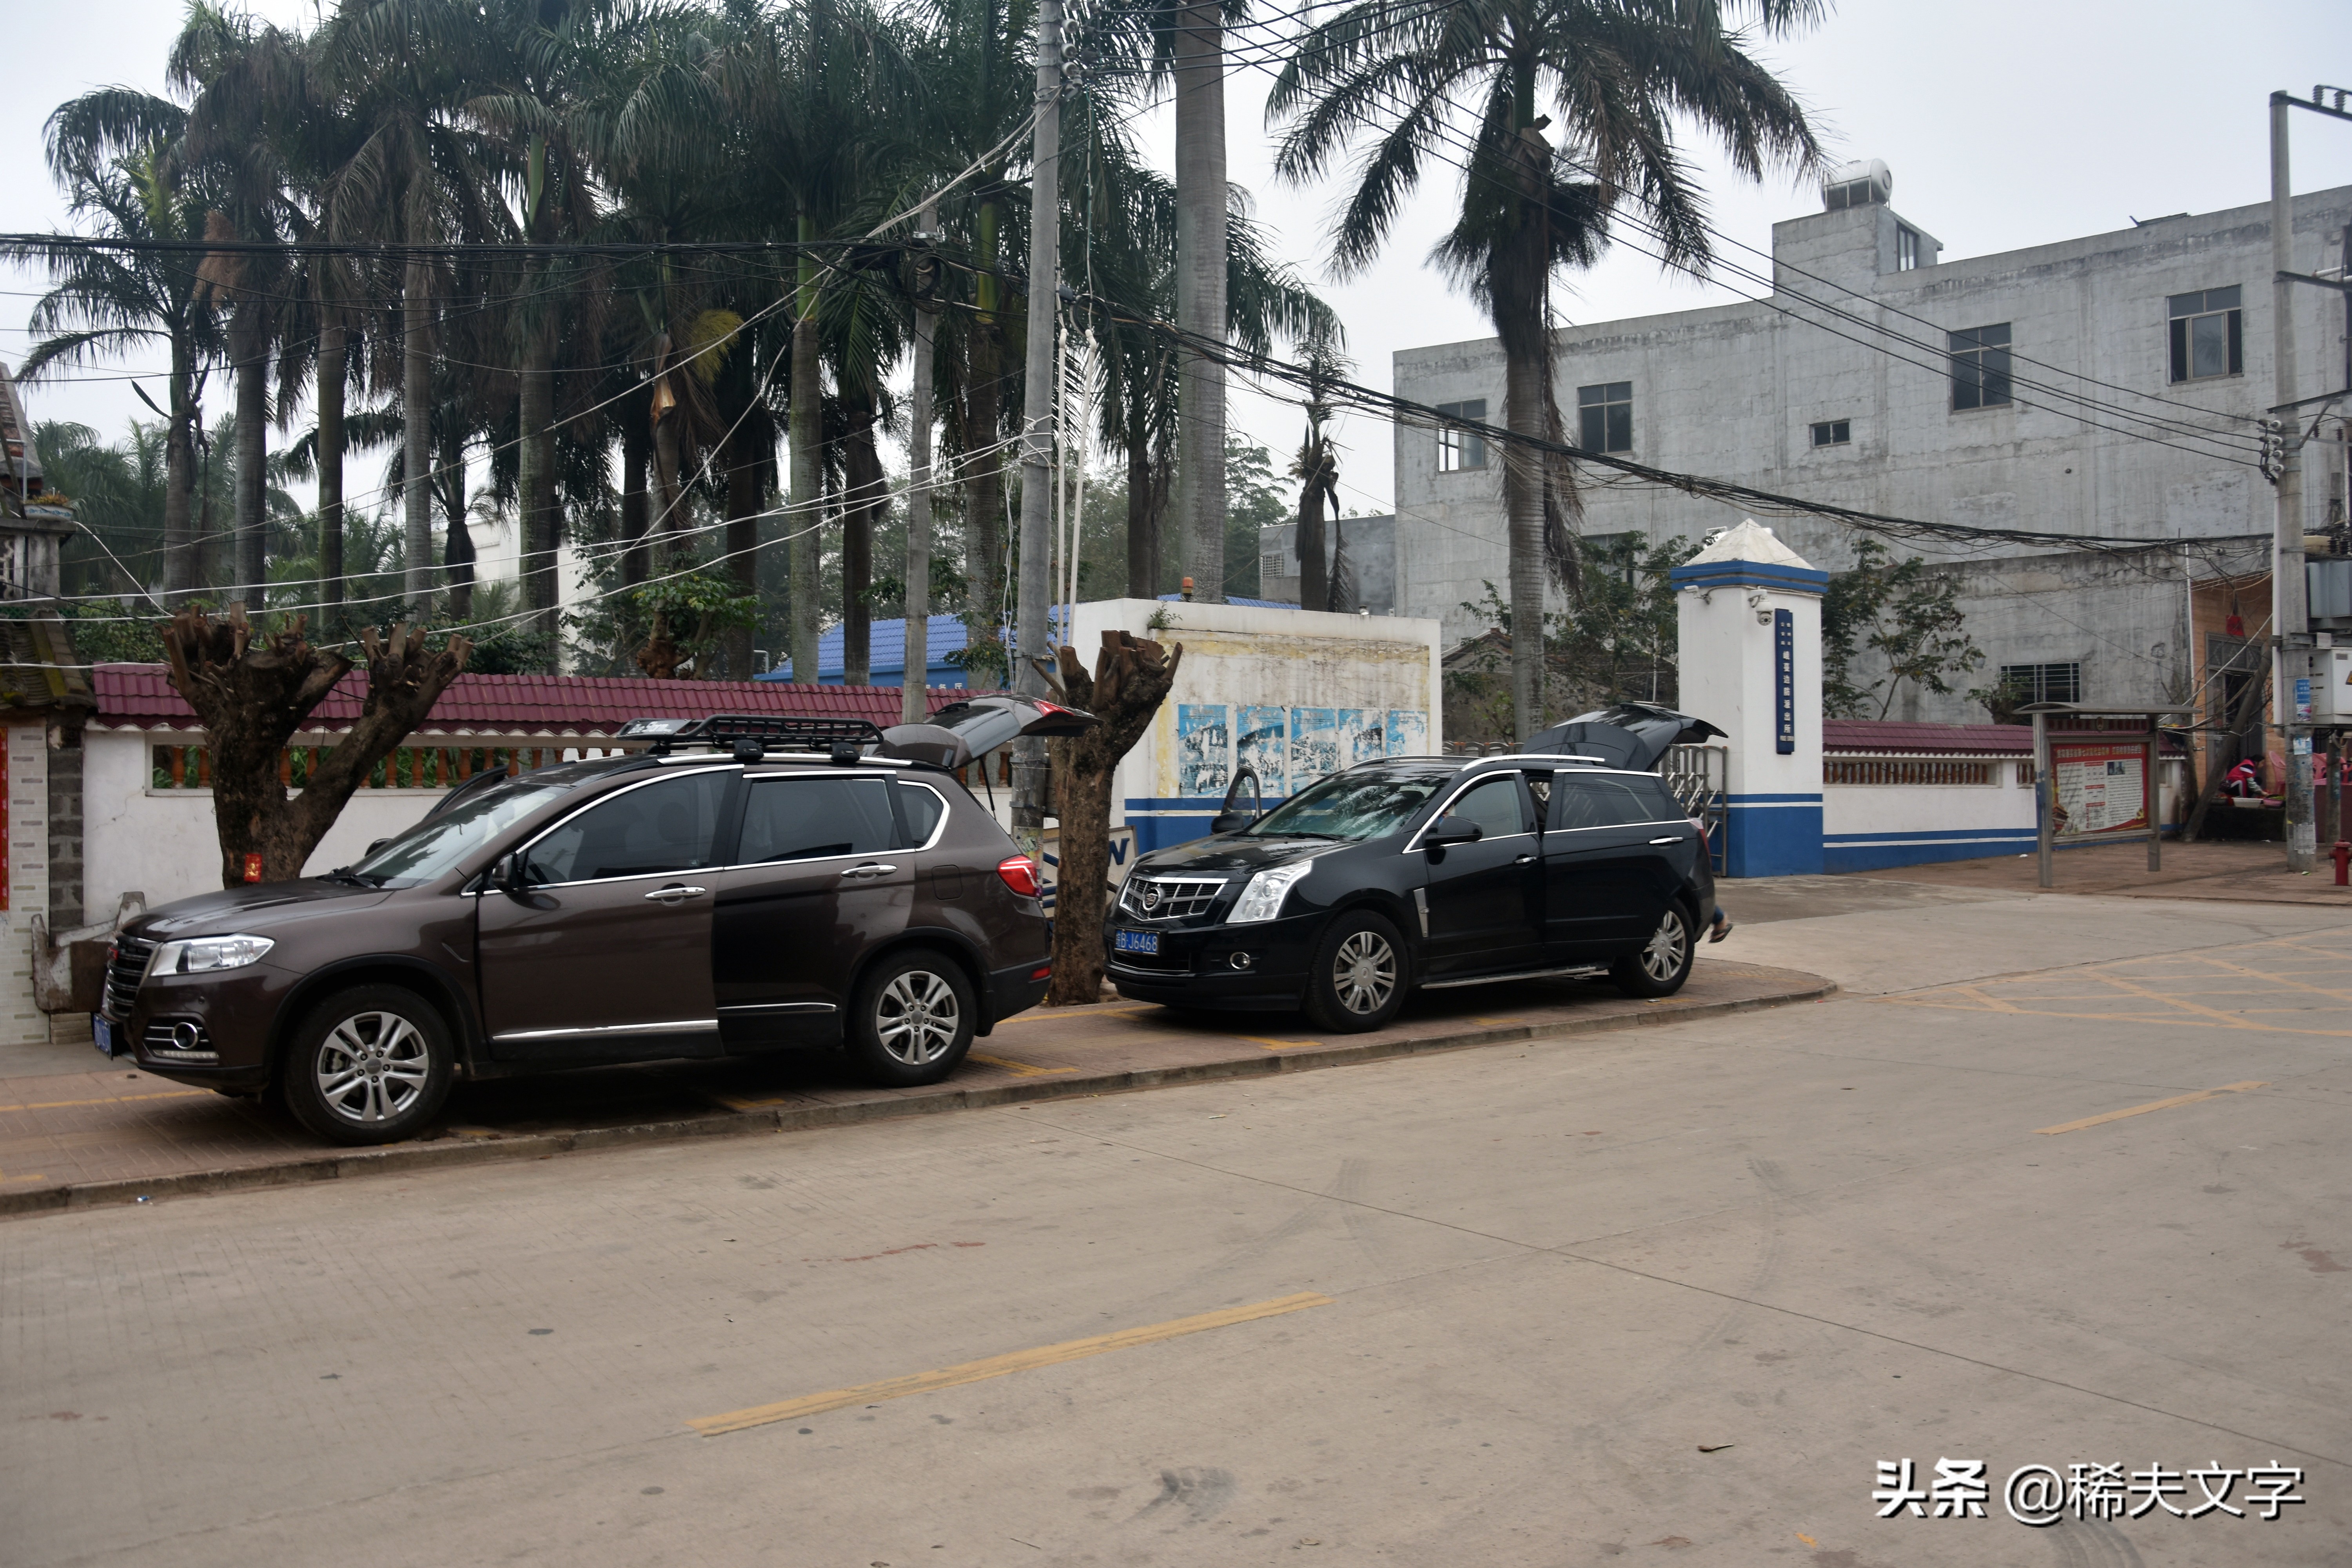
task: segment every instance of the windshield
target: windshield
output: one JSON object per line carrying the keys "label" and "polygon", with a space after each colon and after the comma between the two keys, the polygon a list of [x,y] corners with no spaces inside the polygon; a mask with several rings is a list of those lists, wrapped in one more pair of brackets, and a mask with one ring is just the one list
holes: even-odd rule
{"label": "windshield", "polygon": [[1451,775],[1363,770],[1333,775],[1323,779],[1242,831],[1250,836],[1323,837],[1355,842],[1397,833]]}
{"label": "windshield", "polygon": [[564,786],[519,779],[504,786],[490,788],[408,829],[349,868],[349,875],[374,886],[389,888],[415,887],[432,880],[516,822],[564,792]]}

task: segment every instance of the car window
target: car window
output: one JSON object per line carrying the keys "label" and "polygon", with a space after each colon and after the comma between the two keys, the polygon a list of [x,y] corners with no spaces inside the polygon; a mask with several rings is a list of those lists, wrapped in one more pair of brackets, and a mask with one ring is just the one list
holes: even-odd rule
{"label": "car window", "polygon": [[1249,836],[1322,837],[1358,843],[1400,831],[1448,779],[1446,774],[1353,769],[1321,780],[1278,806],[1243,831]]}
{"label": "car window", "polygon": [[1629,787],[1630,781],[1601,775],[1585,775],[1562,772],[1555,775],[1551,827],[1571,830],[1660,820],[1648,805]]}
{"label": "car window", "polygon": [[1484,780],[1454,801],[1446,809],[1444,816],[1464,818],[1480,826],[1486,838],[1508,837],[1528,831],[1517,777],[1512,773]]}
{"label": "car window", "polygon": [[562,786],[511,781],[485,788],[438,816],[430,816],[354,864],[351,875],[382,888],[406,888],[423,885],[449,870],[457,861],[532,812],[563,794]]}
{"label": "car window", "polygon": [[946,810],[944,802],[935,791],[922,786],[900,783],[894,785],[904,832],[900,847],[911,847],[929,843]]}
{"label": "car window", "polygon": [[761,779],[751,784],[736,858],[739,865],[875,853],[889,850],[894,841],[894,826],[888,794],[889,781],[877,777]]}
{"label": "car window", "polygon": [[1690,816],[1661,778],[1643,774],[1620,780],[1634,796],[1643,812],[1642,820],[1651,822],[1680,821],[1688,820]]}
{"label": "car window", "polygon": [[711,866],[721,804],[734,775],[731,772],[707,771],[627,789],[580,813],[538,840],[526,854],[524,868],[526,885],[540,886],[688,870]]}

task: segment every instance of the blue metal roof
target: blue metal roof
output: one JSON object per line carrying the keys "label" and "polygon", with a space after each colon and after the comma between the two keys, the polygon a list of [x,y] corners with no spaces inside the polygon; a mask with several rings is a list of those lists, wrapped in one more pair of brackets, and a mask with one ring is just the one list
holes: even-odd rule
{"label": "blue metal roof", "polygon": [[[968,627],[954,615],[932,615],[927,620],[927,685],[961,687],[970,684],[965,669],[943,662],[949,654],[961,652],[968,645]],[[902,617],[872,621],[869,633],[870,679],[875,685],[901,685],[905,662],[905,622]],[[820,634],[818,656],[818,684],[842,684],[845,669],[845,629],[838,625]],[[1224,602],[1237,606],[1298,609],[1296,603],[1230,595]],[[791,659],[783,658],[771,670],[753,679],[786,682],[793,679]],[[1049,608],[1049,626],[1058,629],[1067,607],[1057,604]],[[1181,593],[1159,595],[1162,602],[1179,602]],[[1011,627],[1003,634],[1008,645],[1013,640]]]}

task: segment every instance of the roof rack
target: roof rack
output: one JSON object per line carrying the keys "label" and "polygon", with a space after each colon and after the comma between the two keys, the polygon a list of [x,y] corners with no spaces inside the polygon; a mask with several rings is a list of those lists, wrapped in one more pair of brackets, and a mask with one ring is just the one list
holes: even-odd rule
{"label": "roof rack", "polygon": [[761,747],[828,752],[842,745],[858,747],[882,740],[882,730],[869,721],[855,718],[765,714],[712,714],[698,720],[645,718],[629,721],[616,732],[616,740],[649,740],[648,754],[662,756],[679,744],[702,744],[723,749],[744,741],[757,742]]}

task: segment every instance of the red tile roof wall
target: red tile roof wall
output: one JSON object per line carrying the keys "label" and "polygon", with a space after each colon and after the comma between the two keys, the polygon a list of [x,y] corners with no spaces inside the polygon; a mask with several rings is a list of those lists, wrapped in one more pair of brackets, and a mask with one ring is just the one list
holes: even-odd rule
{"label": "red tile roof wall", "polygon": [[2031,725],[1959,725],[1878,721],[1827,720],[1823,721],[1823,751],[1830,753],[1906,754],[2032,755],[2032,747]]}
{"label": "red tile roof wall", "polygon": [[[699,717],[715,713],[769,713],[864,718],[884,727],[899,722],[901,694],[899,687],[805,686],[777,682],[730,682],[461,673],[443,694],[418,733],[609,734],[630,719],[644,717]],[[91,675],[98,703],[93,723],[110,727],[194,729],[194,714],[172,685],[166,666],[110,663],[98,666]],[[305,728],[346,729],[360,714],[366,689],[365,672],[354,669],[313,712]],[[927,694],[930,712],[976,694],[962,688],[930,688]]]}

